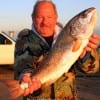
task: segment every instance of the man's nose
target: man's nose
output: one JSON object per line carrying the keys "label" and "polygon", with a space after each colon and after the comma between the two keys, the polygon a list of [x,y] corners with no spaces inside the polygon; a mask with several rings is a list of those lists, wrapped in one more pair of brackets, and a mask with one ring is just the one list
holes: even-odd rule
{"label": "man's nose", "polygon": [[42,22],[44,23],[42,24],[48,24],[48,18],[44,17]]}

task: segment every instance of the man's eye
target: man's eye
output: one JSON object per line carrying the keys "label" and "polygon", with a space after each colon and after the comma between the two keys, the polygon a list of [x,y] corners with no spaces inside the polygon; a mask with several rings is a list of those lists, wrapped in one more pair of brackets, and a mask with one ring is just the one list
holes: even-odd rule
{"label": "man's eye", "polygon": [[42,16],[36,16],[36,18],[42,18]]}
{"label": "man's eye", "polygon": [[43,18],[41,17],[36,17],[39,18]]}
{"label": "man's eye", "polygon": [[48,18],[53,18],[50,16],[48,16]]}

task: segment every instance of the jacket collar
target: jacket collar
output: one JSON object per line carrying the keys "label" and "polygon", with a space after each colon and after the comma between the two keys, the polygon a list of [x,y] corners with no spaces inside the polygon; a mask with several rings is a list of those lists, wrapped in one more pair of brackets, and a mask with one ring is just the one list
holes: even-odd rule
{"label": "jacket collar", "polygon": [[[61,31],[63,27],[58,24],[56,24],[54,32],[54,34],[52,46],[54,45],[57,39],[57,38]],[[48,44],[42,36],[40,35],[39,34],[36,30],[33,24],[32,25],[32,31],[38,36],[48,45]]]}

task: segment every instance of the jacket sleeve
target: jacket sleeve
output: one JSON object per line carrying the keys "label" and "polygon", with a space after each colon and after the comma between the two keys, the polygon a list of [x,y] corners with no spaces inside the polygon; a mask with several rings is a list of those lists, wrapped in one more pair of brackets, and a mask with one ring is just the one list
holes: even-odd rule
{"label": "jacket sleeve", "polygon": [[87,74],[93,74],[99,72],[100,72],[100,55],[99,57],[100,53],[99,54],[98,49],[94,49],[90,52],[87,52],[85,56],[86,57],[82,57],[84,58],[78,60],[75,64],[75,65],[79,71],[80,71]]}
{"label": "jacket sleeve", "polygon": [[15,79],[19,79],[22,74],[27,72],[32,73],[33,73],[36,66],[37,57],[35,55],[34,57],[29,46],[30,43],[29,42],[28,38],[29,34],[29,30],[27,29],[25,29],[23,30],[19,33],[18,38],[16,42],[15,51],[15,62],[14,67],[15,75]]}

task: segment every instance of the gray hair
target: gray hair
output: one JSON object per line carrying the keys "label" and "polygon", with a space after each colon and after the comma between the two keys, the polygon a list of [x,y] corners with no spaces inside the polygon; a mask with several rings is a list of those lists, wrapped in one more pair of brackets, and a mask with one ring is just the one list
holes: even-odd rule
{"label": "gray hair", "polygon": [[37,1],[34,6],[33,8],[32,15],[33,16],[35,16],[37,11],[36,10],[39,4],[41,3],[45,3],[45,2],[49,3],[53,6],[56,16],[57,14],[58,16],[57,11],[55,4],[51,1],[53,0],[37,0]]}

